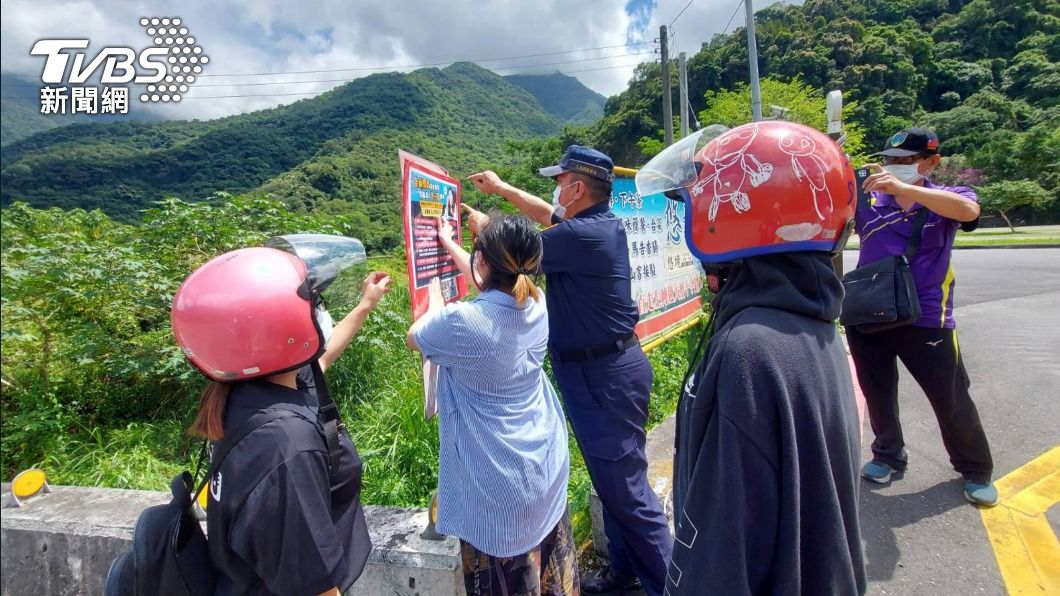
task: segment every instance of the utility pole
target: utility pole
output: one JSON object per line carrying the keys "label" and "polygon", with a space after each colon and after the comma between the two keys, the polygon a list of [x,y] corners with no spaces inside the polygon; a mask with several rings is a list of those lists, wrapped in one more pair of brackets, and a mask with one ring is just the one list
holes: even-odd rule
{"label": "utility pole", "polygon": [[668,45],[667,27],[664,24],[660,29],[662,83],[664,132],[664,146],[670,146],[673,142],[673,128],[672,99]]}
{"label": "utility pole", "polygon": [[679,55],[679,87],[680,91],[679,95],[680,117],[680,137],[683,138],[687,136],[689,132],[689,119],[687,77],[687,71],[686,54],[682,51]]}
{"label": "utility pole", "polygon": [[746,23],[748,50],[751,91],[752,93],[752,107],[753,121],[762,121],[762,105],[758,65],[753,4],[753,0],[744,0],[744,4],[746,9]]}

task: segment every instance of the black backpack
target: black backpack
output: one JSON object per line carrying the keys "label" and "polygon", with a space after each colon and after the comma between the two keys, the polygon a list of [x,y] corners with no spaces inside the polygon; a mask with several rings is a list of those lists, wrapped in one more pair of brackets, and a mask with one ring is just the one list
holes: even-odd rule
{"label": "black backpack", "polygon": [[[209,556],[209,547],[194,508],[194,499],[218,469],[230,450],[246,435],[268,422],[297,414],[291,411],[277,408],[264,410],[253,415],[230,440],[225,439],[218,443],[205,476],[193,492],[194,476],[186,471],[176,476],[171,482],[172,500],[168,504],[149,507],[139,517],[134,528],[132,550],[119,556],[109,569],[104,592],[105,596],[201,596],[213,594],[217,578]],[[206,445],[199,457],[201,465]]]}
{"label": "black backpack", "polygon": [[[302,415],[299,409],[280,403],[253,414],[234,434],[225,437],[216,444],[207,472],[193,493],[194,477],[186,471],[175,477],[171,483],[173,498],[170,503],[146,508],[139,518],[134,529],[132,550],[119,556],[109,569],[104,592],[105,596],[206,596],[214,593],[218,574],[210,561],[209,547],[194,508],[194,499],[219,469],[230,450],[252,431],[273,420]],[[337,469],[340,453],[338,438],[343,425],[318,364],[311,364],[319,406],[319,414],[330,459],[329,472],[333,475]],[[197,468],[201,466],[206,450],[205,441]]]}

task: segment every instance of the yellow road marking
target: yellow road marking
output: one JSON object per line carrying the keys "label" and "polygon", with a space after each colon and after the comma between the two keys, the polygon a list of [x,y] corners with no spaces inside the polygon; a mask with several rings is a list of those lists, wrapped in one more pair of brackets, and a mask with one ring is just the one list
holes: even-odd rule
{"label": "yellow road marking", "polygon": [[1060,445],[997,481],[996,486],[999,492],[999,503],[995,508],[981,508],[981,516],[991,542],[1001,574],[1010,595],[1060,594],[1060,543],[1045,516],[1045,511],[1060,502]]}

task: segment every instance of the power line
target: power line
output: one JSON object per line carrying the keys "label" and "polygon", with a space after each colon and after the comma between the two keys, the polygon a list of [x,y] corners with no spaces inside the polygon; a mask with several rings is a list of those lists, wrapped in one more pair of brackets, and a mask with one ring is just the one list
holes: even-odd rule
{"label": "power line", "polygon": [[451,64],[455,62],[487,62],[556,55],[580,52],[651,44],[652,42],[632,42],[624,44],[550,52],[501,57],[455,60],[443,62],[401,65],[392,65],[327,69],[296,71],[262,72],[256,73],[204,74],[199,77],[270,76],[286,74],[315,74],[331,72],[384,70],[395,70],[407,68],[414,68],[440,66]]}
{"label": "power line", "polygon": [[682,16],[687,9],[695,0],[689,0],[688,2],[671,22],[670,21],[669,27],[672,27],[675,22]]}
{"label": "power line", "polygon": [[[478,59],[474,60],[458,60],[446,62],[400,65],[342,68],[299,71],[286,71],[267,73],[200,74],[196,78],[250,76],[268,76],[288,74],[306,74],[351,71],[396,70],[412,68],[445,66],[457,62],[487,62],[557,55],[588,51],[654,44],[654,40],[615,45],[514,56]],[[544,63],[519,65],[489,68],[493,70],[510,70],[600,60],[612,58],[653,54],[654,52],[640,52],[609,56]],[[356,80],[353,78],[315,81],[298,81],[267,83],[200,84],[196,87],[229,86],[254,86],[276,84],[293,84],[315,82],[338,82]],[[43,85],[12,83],[4,86],[23,88],[39,88]]]}
{"label": "power line", "polygon": [[695,112],[690,100],[690,94],[686,99],[686,108],[694,121],[695,129],[698,130],[702,127],[698,117]]}
{"label": "power line", "polygon": [[729,27],[732,23],[744,3],[744,0],[741,0],[736,7],[725,28],[723,29],[722,34],[724,34],[728,32]]}
{"label": "power line", "polygon": [[[183,96],[183,100],[202,99],[217,99],[247,97],[277,97],[307,95],[315,95],[325,93],[331,89],[301,92],[281,93],[247,94],[236,94],[217,96],[203,96],[187,95]],[[642,61],[632,63],[568,71],[556,71],[561,74],[572,74],[601,71],[622,68],[635,67],[647,63]],[[1,97],[5,99],[25,99],[21,96],[11,95],[2,95]],[[522,67],[511,67],[514,68],[524,68]]]}
{"label": "power line", "polygon": [[[277,97],[307,95],[318,95],[326,92],[329,90],[314,90],[316,91],[281,93],[247,94],[236,94],[217,96],[206,96],[184,95],[183,100],[210,99],[239,98],[242,97]],[[562,74],[573,74],[609,70],[620,68],[636,67],[645,62],[641,62],[586,69],[582,69],[570,71],[556,71]]]}
{"label": "power line", "polygon": [[[356,80],[356,78],[340,78],[336,79],[293,81],[238,83],[216,83],[196,84],[195,88],[210,87],[232,87],[255,86],[282,85],[316,83],[345,82]],[[573,60],[511,66],[487,68],[494,71],[501,70],[517,70],[527,68],[568,64],[634,56],[647,55],[654,55],[654,52],[640,52],[636,53],[623,54]]]}

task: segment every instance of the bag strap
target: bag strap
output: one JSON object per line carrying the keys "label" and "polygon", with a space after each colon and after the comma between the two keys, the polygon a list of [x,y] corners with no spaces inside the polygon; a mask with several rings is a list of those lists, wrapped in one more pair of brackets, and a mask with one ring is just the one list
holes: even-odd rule
{"label": "bag strap", "polygon": [[[231,449],[248,434],[268,422],[282,418],[303,415],[297,408],[283,403],[278,403],[251,416],[233,435],[226,437],[217,443],[217,449],[213,455],[206,473],[192,497],[196,499],[210,479],[218,470]],[[341,420],[337,407],[330,395],[323,372],[316,359],[311,364],[319,405],[319,411],[329,456],[329,475],[333,475],[337,472],[341,451],[339,445],[339,431],[345,427]],[[205,455],[208,441],[204,441],[196,471],[196,477]]]}
{"label": "bag strap", "polygon": [[926,207],[921,207],[914,218],[912,231],[904,255],[906,259],[911,261],[915,255],[919,247],[923,228],[930,211]]}
{"label": "bag strap", "polygon": [[329,455],[329,471],[332,476],[337,472],[340,454],[339,441],[339,432],[345,428],[341,420],[338,409],[330,394],[323,371],[320,366],[318,360],[314,360],[311,364],[315,387],[317,394],[321,419]]}
{"label": "bag strap", "polygon": [[[260,411],[249,418],[234,434],[226,436],[217,444],[206,473],[191,498],[196,499],[206,485],[219,468],[232,448],[246,436],[258,428],[271,421],[298,415],[298,411],[292,408],[288,409],[284,404],[277,404],[269,409]],[[204,442],[203,454],[205,454],[206,442]]]}

